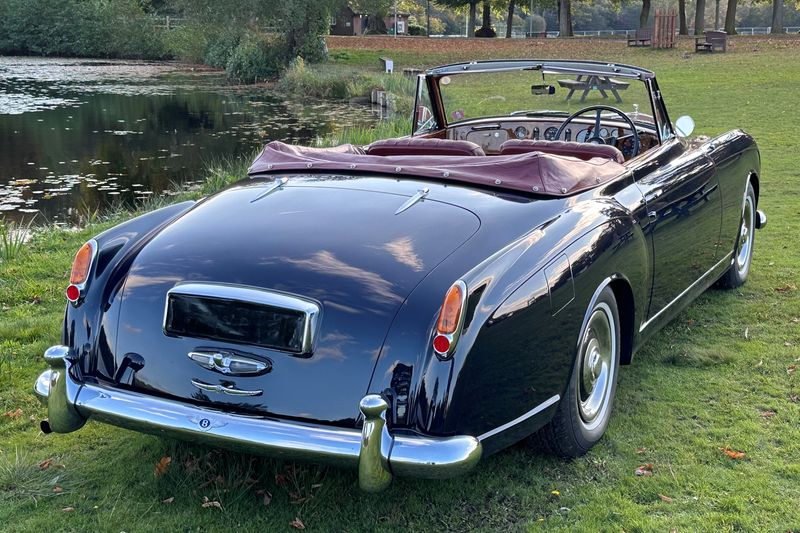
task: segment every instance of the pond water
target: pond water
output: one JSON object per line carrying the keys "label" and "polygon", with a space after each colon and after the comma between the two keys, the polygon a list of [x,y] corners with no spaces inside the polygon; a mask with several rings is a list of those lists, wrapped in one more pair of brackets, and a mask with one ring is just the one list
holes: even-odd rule
{"label": "pond water", "polygon": [[0,57],[0,218],[28,221],[35,216],[36,223],[72,223],[80,213],[91,213],[119,203],[130,205],[151,195],[173,190],[175,185],[199,182],[207,165],[222,158],[251,158],[257,149],[272,140],[304,144],[312,141],[318,136],[353,125],[368,126],[377,121],[369,106],[341,103],[292,101],[275,91],[261,87],[227,85],[219,72],[197,71],[180,64],[146,62]]}

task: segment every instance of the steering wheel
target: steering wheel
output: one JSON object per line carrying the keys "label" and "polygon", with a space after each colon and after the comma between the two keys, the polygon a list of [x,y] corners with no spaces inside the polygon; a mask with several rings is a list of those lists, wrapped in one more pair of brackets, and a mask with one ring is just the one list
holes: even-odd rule
{"label": "steering wheel", "polygon": [[599,134],[601,127],[601,116],[603,111],[610,112],[622,118],[624,122],[628,125],[633,134],[633,146],[630,158],[639,154],[640,146],[640,142],[638,133],[634,121],[619,109],[610,106],[594,105],[582,109],[574,113],[564,120],[555,135],[555,139],[560,139],[567,126],[578,117],[592,111],[595,111],[595,121],[591,136],[584,140],[583,142],[595,144],[606,144],[606,142]]}

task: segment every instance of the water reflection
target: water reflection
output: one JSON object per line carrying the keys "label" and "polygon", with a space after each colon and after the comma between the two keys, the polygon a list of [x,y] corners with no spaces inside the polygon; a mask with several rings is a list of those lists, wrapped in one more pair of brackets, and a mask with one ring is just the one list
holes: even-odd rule
{"label": "water reflection", "polygon": [[292,143],[309,143],[317,136],[351,125],[372,125],[377,120],[366,106],[317,102],[311,105],[286,99],[276,92],[263,88],[225,86],[220,73],[194,71],[178,64],[160,63],[0,57],[0,217],[29,219],[36,212],[40,221],[67,222],[76,211],[91,213],[117,203],[129,204],[172,189],[174,184],[192,184],[203,178],[204,166],[220,158],[249,158],[265,143],[274,139]]}

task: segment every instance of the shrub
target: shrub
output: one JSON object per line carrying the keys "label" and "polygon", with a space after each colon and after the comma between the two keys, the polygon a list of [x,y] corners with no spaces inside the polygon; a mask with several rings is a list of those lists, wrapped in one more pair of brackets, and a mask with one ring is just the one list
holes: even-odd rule
{"label": "shrub", "polygon": [[497,35],[495,30],[491,27],[481,27],[475,31],[475,36],[479,38],[493,38]]}
{"label": "shrub", "polygon": [[165,38],[165,44],[167,49],[172,56],[191,63],[204,63],[207,49],[210,43],[210,38],[206,26],[202,24],[191,22],[187,22],[166,33]]}
{"label": "shrub", "polygon": [[427,34],[426,28],[422,26],[414,24],[409,24],[408,31],[409,35],[416,36],[426,36]]}
{"label": "shrub", "polygon": [[76,0],[5,0],[0,8],[0,53],[106,57],[160,58],[166,56],[166,48],[155,20],[147,15],[136,0],[118,0],[106,2],[84,2]]}
{"label": "shrub", "polygon": [[242,36],[238,44],[231,54],[226,66],[228,77],[240,83],[249,83],[266,80],[277,77],[284,68],[287,62],[287,50],[286,43],[277,35],[267,35],[248,32]]}
{"label": "shrub", "polygon": [[242,33],[234,29],[229,29],[217,33],[211,36],[206,47],[203,58],[204,63],[211,66],[219,68],[227,68],[234,54],[241,43],[242,39]]}
{"label": "shrub", "polygon": [[4,0],[0,5],[0,53],[101,57],[121,57],[158,58],[166,56],[166,48],[155,20],[146,14],[137,0],[118,0],[99,2],[89,2],[77,0]]}

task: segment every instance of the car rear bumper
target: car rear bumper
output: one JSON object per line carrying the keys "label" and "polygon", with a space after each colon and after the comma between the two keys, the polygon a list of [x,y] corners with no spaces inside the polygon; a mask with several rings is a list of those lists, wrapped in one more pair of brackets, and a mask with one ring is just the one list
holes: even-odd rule
{"label": "car rear bumper", "polygon": [[43,430],[64,433],[80,429],[89,418],[121,427],[219,446],[244,452],[304,461],[329,463],[358,468],[361,489],[373,492],[386,488],[394,475],[429,478],[447,478],[469,472],[481,458],[482,448],[480,442],[473,436],[433,437],[411,435],[391,434],[386,426],[387,401],[377,394],[363,397],[359,407],[365,419],[361,430],[329,427],[229,413],[130,391],[80,381],[69,347],[54,346],[45,351],[45,358],[50,365],[36,380],[33,390],[48,408],[48,421],[42,424]]}

